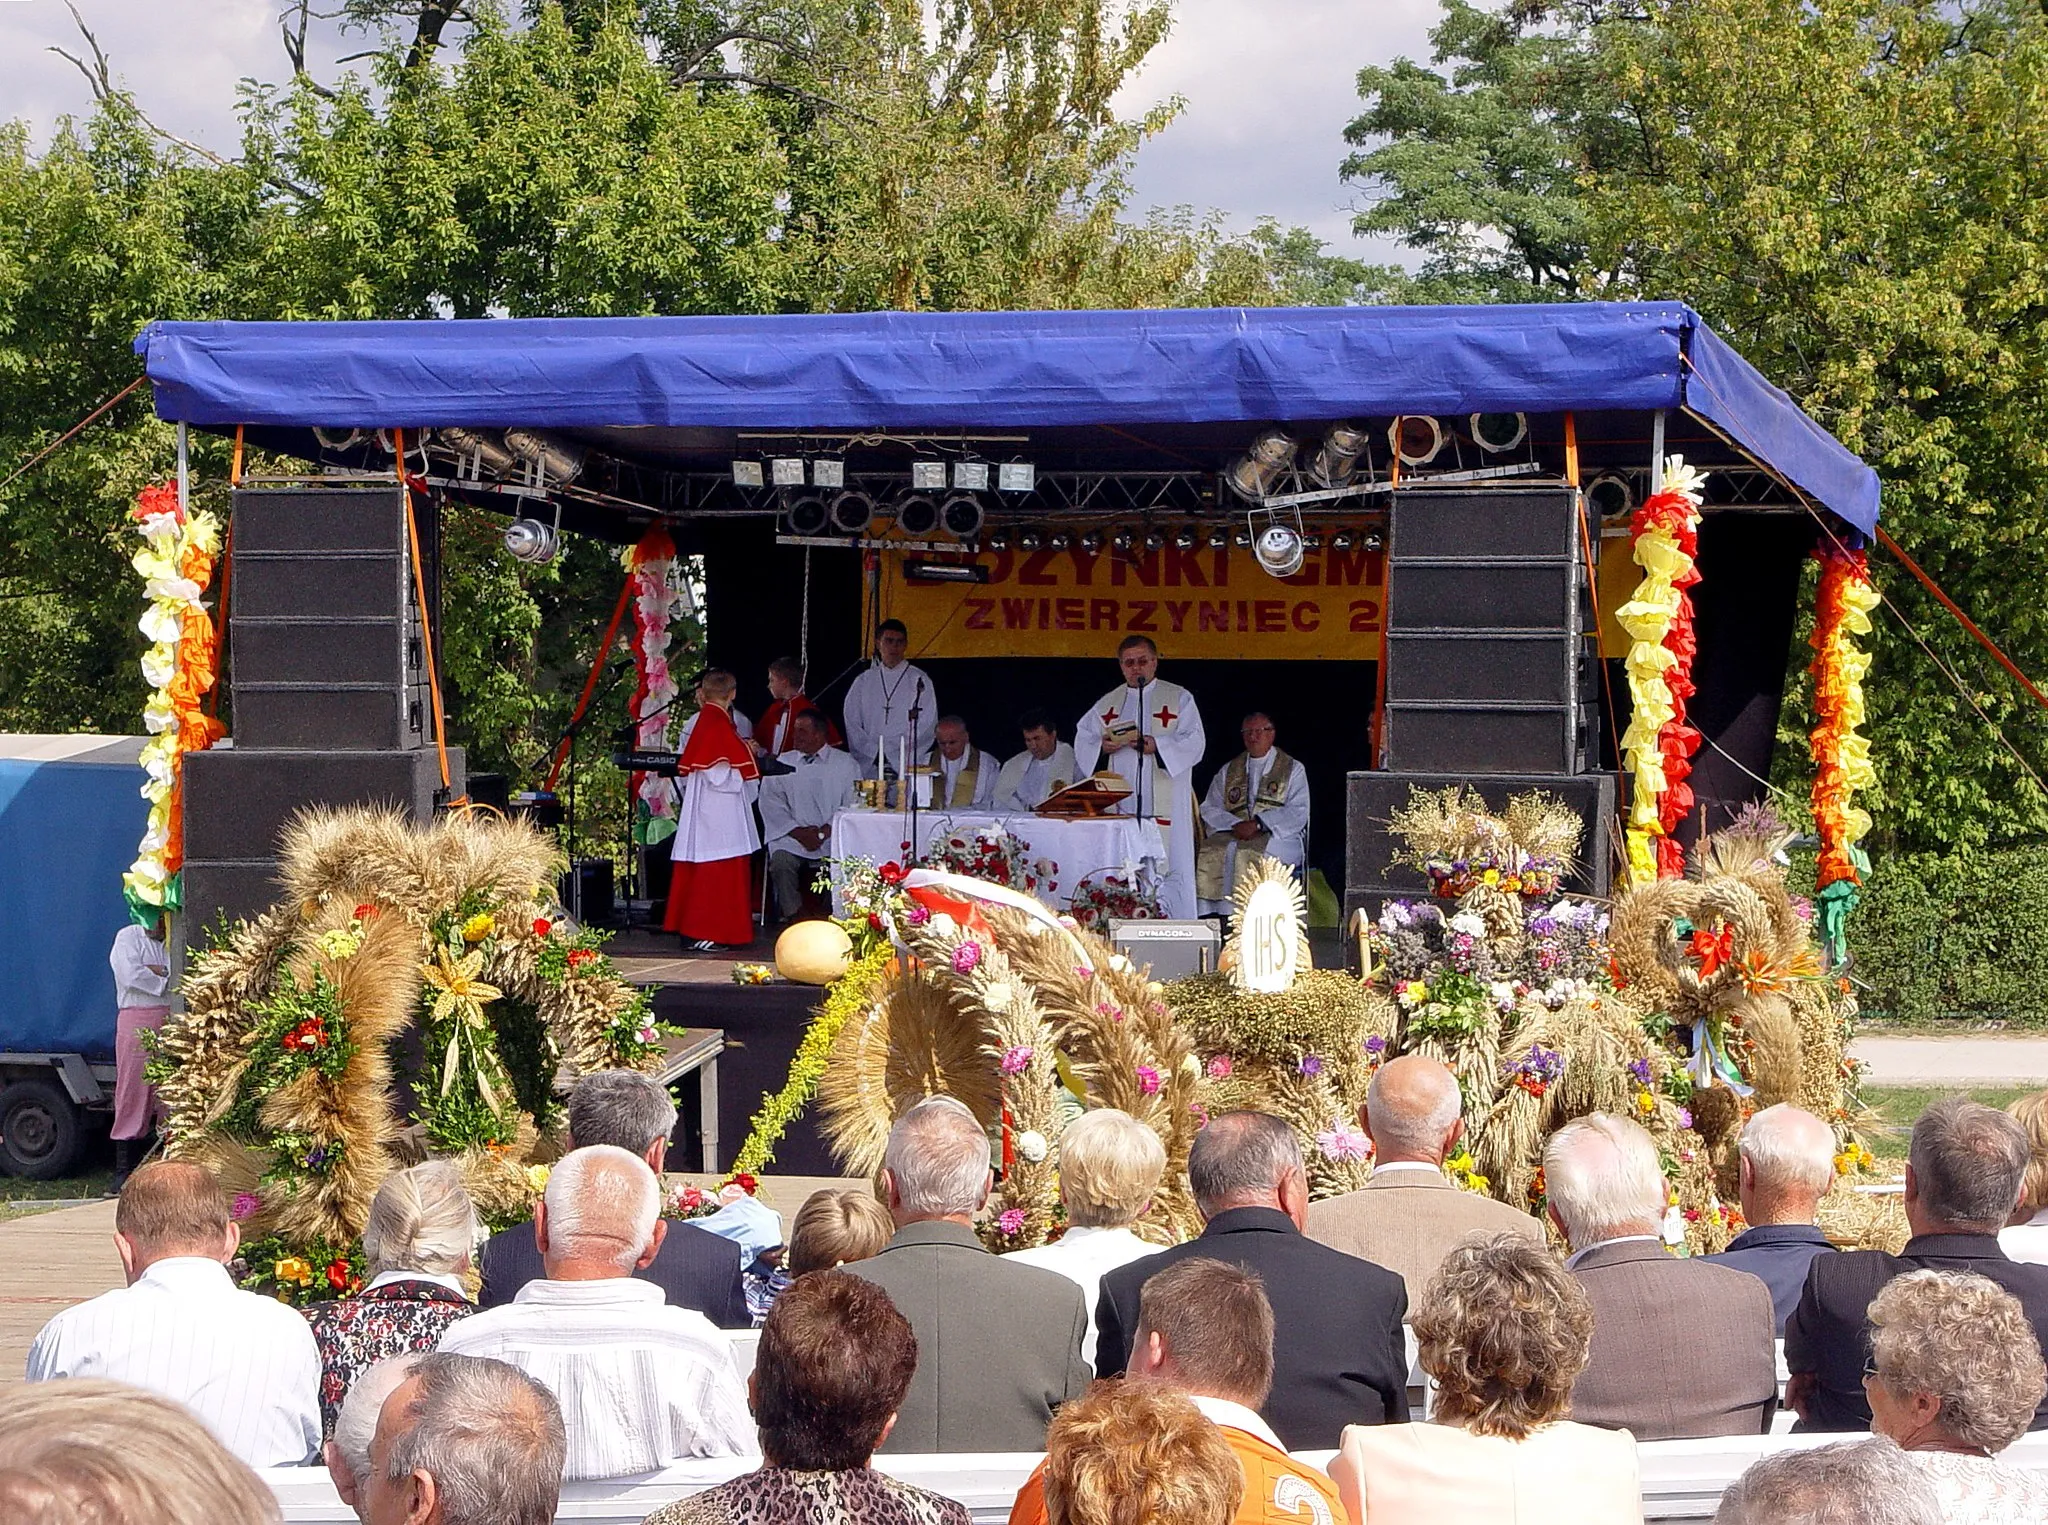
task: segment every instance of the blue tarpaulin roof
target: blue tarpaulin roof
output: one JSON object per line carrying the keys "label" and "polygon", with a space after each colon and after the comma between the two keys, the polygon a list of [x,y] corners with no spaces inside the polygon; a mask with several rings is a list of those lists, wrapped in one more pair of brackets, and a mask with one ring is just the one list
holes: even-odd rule
{"label": "blue tarpaulin roof", "polygon": [[1679,303],[1560,305],[736,316],[383,322],[153,323],[138,337],[161,417],[207,426],[366,428],[394,425],[555,428],[679,427],[760,430],[996,429],[1093,425],[1223,424],[1486,411],[1540,413],[1689,409],[1757,461],[1863,530],[1876,526],[1878,478]]}

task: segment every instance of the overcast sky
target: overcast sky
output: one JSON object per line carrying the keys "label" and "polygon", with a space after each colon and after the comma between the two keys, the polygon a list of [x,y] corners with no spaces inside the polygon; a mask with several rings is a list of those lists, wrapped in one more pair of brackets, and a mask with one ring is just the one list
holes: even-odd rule
{"label": "overcast sky", "polygon": [[[1426,31],[1437,10],[1436,0],[1177,0],[1174,30],[1119,103],[1130,114],[1175,93],[1187,102],[1183,116],[1140,154],[1136,170],[1137,204],[1221,209],[1238,228],[1265,214],[1309,227],[1342,251],[1385,258],[1350,237],[1348,205],[1355,193],[1338,179],[1344,124],[1357,112],[1354,73],[1363,64],[1426,54]],[[75,0],[126,84],[160,125],[225,155],[236,151],[235,86],[244,76],[276,81],[287,74],[276,21],[279,0]],[[29,119],[40,142],[60,114],[87,112],[91,98],[84,79],[49,46],[81,51],[64,0],[0,0],[0,117]],[[328,30],[314,40],[315,72],[332,78],[335,58],[362,44]]]}

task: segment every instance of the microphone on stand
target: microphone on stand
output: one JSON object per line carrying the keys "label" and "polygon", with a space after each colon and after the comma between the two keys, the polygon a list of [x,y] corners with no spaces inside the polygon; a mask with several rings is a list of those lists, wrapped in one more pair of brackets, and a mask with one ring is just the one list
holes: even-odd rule
{"label": "microphone on stand", "polygon": [[[911,844],[908,855],[912,865],[916,864],[922,856],[917,828],[918,806],[918,792],[911,769],[915,764],[906,766],[906,775],[899,785],[909,791],[908,838]],[[921,674],[917,680],[909,713],[909,735],[912,743],[917,743],[925,683]]]}

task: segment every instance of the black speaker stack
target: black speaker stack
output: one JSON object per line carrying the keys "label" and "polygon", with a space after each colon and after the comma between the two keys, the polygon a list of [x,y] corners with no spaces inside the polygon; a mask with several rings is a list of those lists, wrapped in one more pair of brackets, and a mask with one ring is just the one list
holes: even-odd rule
{"label": "black speaker stack", "polygon": [[1603,895],[1610,886],[1609,824],[1615,810],[1615,779],[1597,768],[1599,712],[1596,661],[1585,637],[1596,617],[1580,542],[1576,491],[1566,487],[1405,489],[1394,494],[1389,523],[1381,770],[1348,775],[1346,907],[1375,913],[1384,899],[1427,892],[1421,875],[1394,867],[1387,818],[1415,790],[1470,784],[1497,809],[1512,795],[1539,788],[1572,804],[1586,822],[1581,872],[1568,888]]}
{"label": "black speaker stack", "polygon": [[[420,626],[403,496],[396,486],[253,488],[234,493],[227,651],[233,722],[232,742],[185,758],[185,928],[258,914],[276,899],[279,834],[294,813],[309,805],[387,804],[425,821],[442,797],[427,672],[426,636]],[[436,604],[432,544],[422,546],[430,612]],[[449,749],[452,788],[463,790],[462,751]]]}

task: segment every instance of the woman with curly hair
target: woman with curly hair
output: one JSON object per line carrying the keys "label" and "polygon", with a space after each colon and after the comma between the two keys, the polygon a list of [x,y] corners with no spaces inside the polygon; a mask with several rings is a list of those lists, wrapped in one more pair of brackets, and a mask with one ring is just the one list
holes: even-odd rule
{"label": "woman with curly hair", "polygon": [[1412,1320],[1422,1367],[1436,1386],[1429,1424],[1347,1427],[1329,1470],[1354,1525],[1489,1525],[1509,1518],[1523,1525],[1639,1525],[1643,1517],[1635,1443],[1631,1434],[1568,1421],[1572,1385],[1587,1363],[1593,1320],[1591,1305],[1582,1287],[1548,1249],[1514,1234],[1469,1241],[1449,1254],[1429,1282]]}
{"label": "woman with curly hair", "polygon": [[2048,1383],[2048,1370],[2021,1303],[1983,1275],[1923,1270],[1895,1277],[1869,1306],[1874,1349],[1863,1380],[1873,1413],[1872,1430],[1896,1442],[1935,1488],[1947,1525],[2003,1525],[2048,1520],[2048,1481],[1998,1460],[1999,1454],[2029,1429]]}

